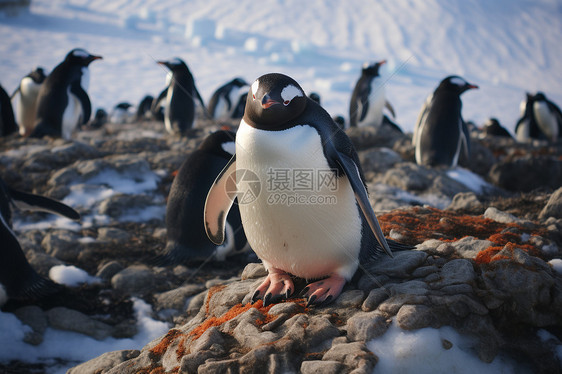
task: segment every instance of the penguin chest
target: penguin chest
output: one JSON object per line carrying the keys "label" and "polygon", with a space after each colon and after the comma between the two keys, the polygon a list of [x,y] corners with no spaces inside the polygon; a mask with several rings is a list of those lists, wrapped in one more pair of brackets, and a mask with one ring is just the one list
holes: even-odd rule
{"label": "penguin chest", "polygon": [[[345,177],[338,179],[325,158],[321,138],[314,128],[306,125],[298,126],[282,131],[271,132],[253,128],[242,121],[236,139],[238,200],[244,230],[251,246],[267,267],[274,267],[304,278],[318,278],[335,272],[347,278],[351,277],[356,269],[361,242],[361,218],[352,188]],[[257,181],[260,187],[258,192],[255,185],[245,181]],[[246,193],[253,188],[253,193],[248,200]]]}
{"label": "penguin chest", "polygon": [[371,87],[369,96],[367,99],[369,104],[368,109],[363,119],[359,121],[358,126],[362,127],[365,126],[372,126],[377,127],[381,126],[383,117],[383,111],[386,100],[384,86],[381,78],[376,76],[371,82]]}
{"label": "penguin chest", "polygon": [[558,137],[558,124],[556,119],[552,112],[544,101],[536,101],[533,105],[533,110],[536,121],[540,129],[545,135],[549,140],[555,142]]}
{"label": "penguin chest", "polygon": [[80,101],[75,95],[70,92],[70,85],[67,89],[67,95],[68,99],[66,107],[63,114],[61,127],[62,137],[66,139],[70,139],[72,133],[79,123],[83,115]]}
{"label": "penguin chest", "polygon": [[32,78],[26,77],[20,82],[20,88],[19,101],[17,105],[16,116],[17,121],[20,126],[20,135],[24,136],[31,132],[35,124],[37,100],[38,95],[41,85],[34,82]]}

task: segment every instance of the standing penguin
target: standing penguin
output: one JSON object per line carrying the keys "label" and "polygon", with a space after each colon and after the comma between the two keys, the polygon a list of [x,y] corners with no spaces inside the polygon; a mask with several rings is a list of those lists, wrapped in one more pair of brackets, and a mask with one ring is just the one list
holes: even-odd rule
{"label": "standing penguin", "polygon": [[14,133],[18,131],[18,127],[16,123],[10,98],[9,96],[2,86],[0,84],[0,137],[9,135]]}
{"label": "standing penguin", "polygon": [[427,98],[418,117],[414,131],[413,142],[415,149],[415,157],[418,165],[456,167],[461,153],[468,160],[470,153],[470,139],[467,126],[461,115],[462,103],[459,95],[470,89],[477,89],[477,86],[469,83],[459,76],[449,76],[442,80],[432,95]]}
{"label": "standing penguin", "polygon": [[235,78],[234,79],[220,87],[214,92],[209,102],[209,113],[213,119],[238,119],[242,118],[246,101],[246,97],[248,93],[249,85],[243,78]]}
{"label": "standing penguin", "polygon": [[70,51],[65,58],[50,74],[45,80],[40,89],[37,100],[37,117],[35,127],[31,135],[32,137],[53,136],[68,139],[77,126],[88,123],[91,115],[91,102],[86,91],[89,83],[89,74],[88,67],[91,62],[103,58],[99,56],[93,55],[82,49],[78,48]]}
{"label": "standing penguin", "polygon": [[12,229],[11,220],[11,206],[15,205],[25,209],[37,209],[59,214],[77,221],[81,217],[75,210],[61,203],[42,196],[30,194],[12,189],[0,178],[0,243],[3,243],[0,247],[0,307],[9,299],[31,299],[49,295],[57,291],[60,287],[48,279],[42,277],[30,266]]}
{"label": "standing penguin", "polygon": [[12,99],[17,100],[16,111],[16,118],[19,125],[19,132],[21,136],[26,136],[30,135],[35,125],[36,118],[37,100],[40,88],[46,77],[43,68],[38,67],[20,80],[19,86],[12,95]]}
{"label": "standing penguin", "polygon": [[243,232],[239,209],[235,205],[228,214],[226,223],[227,231],[226,243],[218,246],[209,241],[205,232],[203,217],[205,199],[209,190],[215,179],[228,162],[234,153],[235,132],[221,130],[208,135],[201,144],[185,161],[180,168],[172,184],[168,198],[166,215],[167,237],[167,245],[161,258],[163,263],[183,263],[190,260],[204,260],[212,256],[219,260],[223,260],[229,254],[243,252],[247,247],[247,240]]}
{"label": "standing penguin", "polygon": [[384,82],[379,71],[381,66],[385,64],[387,60],[383,60],[370,65],[366,62],[363,66],[361,74],[354,88],[351,98],[349,110],[350,122],[350,127],[355,127],[372,126],[378,129],[385,122],[401,131],[399,127],[390,120],[383,112],[385,105],[389,110],[394,118],[395,114],[393,109],[386,99],[385,94]]}
{"label": "standing penguin", "polygon": [[158,61],[158,64],[165,66],[170,70],[171,76],[169,84],[155,101],[153,107],[155,111],[160,102],[165,99],[164,119],[166,130],[171,134],[178,134],[185,135],[187,131],[193,127],[195,116],[195,97],[201,104],[205,113],[206,111],[204,103],[195,85],[194,79],[189,69],[183,60],[177,58],[167,61]]}
{"label": "standing penguin", "polygon": [[546,98],[543,92],[538,92],[534,95],[527,93],[527,101],[521,103],[521,117],[516,124],[515,131],[517,140],[523,142],[533,139],[544,139],[551,142],[555,142],[562,137],[562,113],[559,107],[554,103]]}
{"label": "standing penguin", "polygon": [[[261,76],[251,86],[243,118],[236,136],[236,153],[223,170],[209,191],[205,208],[205,225],[208,236],[216,245],[224,241],[225,219],[234,199],[232,183],[236,182],[240,212],[245,233],[251,246],[270,273],[254,293],[253,301],[263,297],[264,305],[289,297],[295,290],[291,275],[309,280],[322,279],[308,285],[303,291],[310,304],[328,303],[338,296],[346,282],[350,280],[360,265],[384,251],[392,257],[391,251],[369,202],[362,170],[355,150],[349,138],[339,128],[324,109],[308,97],[296,81],[286,75],[273,73]],[[400,248],[399,243],[391,242],[391,248]]]}
{"label": "standing penguin", "polygon": [[496,118],[490,118],[484,123],[483,128],[483,134],[486,136],[495,136],[512,138],[511,134],[502,126]]}

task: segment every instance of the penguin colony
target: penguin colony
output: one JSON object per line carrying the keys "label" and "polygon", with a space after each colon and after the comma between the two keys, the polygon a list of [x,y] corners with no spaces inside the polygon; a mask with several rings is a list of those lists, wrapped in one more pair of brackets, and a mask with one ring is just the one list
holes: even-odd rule
{"label": "penguin colony", "polygon": [[[166,210],[167,242],[157,262],[165,266],[193,261],[223,260],[229,255],[253,249],[269,273],[255,291],[253,300],[262,299],[265,306],[296,295],[295,276],[309,282],[300,294],[308,299],[308,305],[324,306],[337,298],[344,286],[368,262],[410,247],[385,238],[369,201],[363,172],[356,152],[345,132],[346,128],[371,126],[380,131],[402,131],[395,121],[396,115],[385,94],[385,82],[381,74],[385,60],[364,64],[350,97],[348,123],[342,115],[332,117],[322,108],[320,94],[313,92],[307,93],[293,78],[277,73],[265,74],[249,84],[239,76],[217,88],[206,106],[196,86],[194,77],[184,60],[177,58],[157,62],[167,73],[166,86],[157,97],[146,95],[136,107],[127,102],[118,103],[109,114],[100,107],[92,118],[92,106],[87,92],[89,80],[88,65],[103,58],[76,47],[48,75],[41,66],[24,76],[10,97],[0,85],[0,136],[61,137],[69,140],[75,130],[101,127],[108,122],[119,124],[145,120],[161,121],[171,135],[189,136],[195,126],[197,105],[204,115],[216,122],[240,119],[239,129],[223,130],[212,133],[186,158],[172,184]],[[462,117],[462,93],[479,87],[454,74],[444,78],[427,98],[416,121],[412,140],[417,164],[429,167],[453,168],[470,158],[469,126]],[[0,250],[0,306],[9,299],[31,299],[48,296],[61,287],[36,273],[27,262],[11,225],[11,207],[46,210],[77,220],[80,216],[71,208],[54,200],[12,189],[0,179],[0,233],[4,244]],[[562,137],[562,113],[557,105],[539,92],[528,96],[520,106],[521,116],[515,128],[515,139],[523,142],[535,139],[556,142]],[[326,183],[301,192],[301,197],[310,202],[321,194],[330,204],[289,204],[270,198],[280,191],[264,186],[275,169],[323,171]],[[483,125],[482,134],[512,137],[493,117]]]}

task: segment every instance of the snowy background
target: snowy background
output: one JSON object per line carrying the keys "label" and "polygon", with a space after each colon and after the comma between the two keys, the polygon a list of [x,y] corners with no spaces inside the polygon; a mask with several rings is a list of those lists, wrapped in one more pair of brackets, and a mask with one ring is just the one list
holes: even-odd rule
{"label": "snowy background", "polygon": [[[108,111],[121,100],[137,104],[145,94],[157,95],[164,86],[166,73],[155,61],[178,56],[185,60],[194,74],[199,91],[207,101],[215,89],[237,75],[251,82],[264,73],[278,71],[294,77],[306,91],[319,93],[324,107],[333,115],[342,114],[347,118],[350,95],[363,63],[387,59],[384,69],[387,96],[397,112],[397,121],[405,131],[412,131],[419,110],[426,97],[447,74],[458,74],[481,88],[463,95],[464,117],[479,124],[493,116],[512,132],[519,113],[519,104],[527,92],[542,91],[558,104],[562,104],[562,0],[471,0],[457,1],[431,0],[420,2],[406,0],[358,1],[315,1],[281,0],[262,2],[243,0],[232,2],[213,0],[33,0],[30,10],[16,17],[0,16],[0,83],[11,94],[21,78],[38,65],[49,71],[61,61],[70,49],[80,46],[105,58],[91,65],[90,95],[94,109],[102,107]],[[140,348],[149,341],[166,332],[169,326],[151,318],[150,306],[140,299],[134,299],[140,333],[133,339],[108,339],[102,342],[74,333],[49,330],[41,346],[33,347],[22,342],[26,328],[12,314],[0,312],[0,362],[18,359],[34,362],[52,362],[52,372],[64,372],[66,368],[55,361],[54,357],[77,362],[84,361],[111,350]],[[473,353],[460,350],[446,351],[429,342],[446,338],[454,342],[464,339],[448,328],[405,332],[395,327],[370,345],[382,359],[376,370],[382,372],[426,368],[428,373],[443,370],[445,362],[451,372],[514,372],[512,363],[499,357],[490,366],[478,361]],[[50,276],[58,282],[73,285],[82,281],[97,281],[70,268],[57,268]],[[72,205],[84,200],[79,185],[65,201]]]}

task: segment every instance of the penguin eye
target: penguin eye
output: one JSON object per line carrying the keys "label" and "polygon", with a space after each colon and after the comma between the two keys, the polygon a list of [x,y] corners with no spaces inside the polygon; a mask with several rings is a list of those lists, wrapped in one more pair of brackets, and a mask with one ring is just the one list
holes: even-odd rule
{"label": "penguin eye", "polygon": [[289,105],[291,101],[290,100],[286,100],[282,103],[286,106]]}

